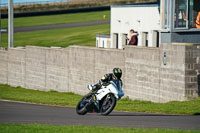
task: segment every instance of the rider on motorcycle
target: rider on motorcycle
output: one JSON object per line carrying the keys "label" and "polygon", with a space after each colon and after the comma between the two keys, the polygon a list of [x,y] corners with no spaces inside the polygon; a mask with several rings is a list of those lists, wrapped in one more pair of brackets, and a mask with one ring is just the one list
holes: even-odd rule
{"label": "rider on motorcycle", "polygon": [[96,84],[92,86],[92,91],[96,91],[100,89],[100,88],[103,86],[101,85],[106,86],[110,84],[109,81],[116,80],[120,80],[121,82],[122,70],[119,68],[114,68],[113,71],[113,73],[109,73],[103,76],[102,79],[99,80],[99,83]]}
{"label": "rider on motorcycle", "polygon": [[113,71],[113,73],[109,73],[103,76],[103,78],[98,81],[100,82],[94,85],[90,84],[87,88],[91,91],[83,97],[79,102],[77,105],[76,110],[77,114],[82,115],[86,114],[87,112],[91,113],[94,112],[101,113],[101,115],[107,115],[112,112],[116,104],[116,102],[124,96],[124,93],[122,87],[122,80],[121,82],[122,70],[119,68],[114,68]]}

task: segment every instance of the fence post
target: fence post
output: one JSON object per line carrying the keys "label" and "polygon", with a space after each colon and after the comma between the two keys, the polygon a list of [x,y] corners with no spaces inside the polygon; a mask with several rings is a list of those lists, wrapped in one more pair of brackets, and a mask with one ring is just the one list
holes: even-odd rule
{"label": "fence post", "polygon": [[13,0],[8,0],[8,48],[12,48],[13,46],[13,30],[14,32],[13,22],[14,18],[13,20],[14,16],[13,11]]}

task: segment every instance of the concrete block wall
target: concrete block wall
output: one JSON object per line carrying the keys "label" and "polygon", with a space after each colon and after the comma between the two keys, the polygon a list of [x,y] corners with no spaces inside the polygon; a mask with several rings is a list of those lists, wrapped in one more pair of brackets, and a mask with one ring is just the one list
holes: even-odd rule
{"label": "concrete block wall", "polygon": [[[87,87],[88,83],[97,83],[100,78],[105,74],[111,72],[114,67],[122,68],[123,72],[124,90],[127,97],[128,95],[131,99],[146,100],[156,102],[181,101],[188,99],[197,97],[200,89],[200,85],[198,85],[198,80],[200,72],[200,45],[176,44],[163,44],[158,48],[152,48],[132,46],[126,46],[125,50],[109,49],[103,49],[91,47],[72,46],[67,48],[49,48],[32,46],[28,46],[24,49],[14,48],[7,50],[9,51],[0,50],[0,83],[4,84],[8,84],[12,86],[21,86],[25,88],[41,90],[53,90],[65,92],[72,92],[83,95],[88,92]],[[166,56],[165,63],[164,62],[164,52]]]}
{"label": "concrete block wall", "polygon": [[70,91],[68,85],[68,50],[66,49],[54,49],[42,47],[27,46],[26,49],[26,59],[25,74],[26,72],[25,79],[25,88],[36,89],[49,91],[48,90],[66,91]]}
{"label": "concrete block wall", "polygon": [[33,89],[46,90],[46,50],[49,48],[39,47],[27,46],[29,47],[26,47],[26,62],[25,73],[26,71],[25,80],[25,87],[28,88]]}
{"label": "concrete block wall", "polygon": [[56,48],[52,49],[49,48],[45,50],[46,54],[46,74],[46,83],[45,89],[48,90],[55,90],[63,92],[65,91],[70,92],[72,91],[69,88],[69,74],[68,76],[69,70],[69,53],[67,49]]}
{"label": "concrete block wall", "polygon": [[88,93],[87,85],[94,82],[94,78],[95,60],[95,51],[93,48],[81,47],[75,46],[71,46],[73,47],[69,47],[69,63],[68,61],[69,69],[69,88],[71,91],[72,92],[80,94],[86,94],[87,91]]}
{"label": "concrete block wall", "polygon": [[185,96],[189,98],[193,98],[198,96],[199,93],[200,95],[200,45],[192,45],[190,44],[185,46],[186,47],[185,58]]}
{"label": "concrete block wall", "polygon": [[[1,71],[0,79],[0,83],[4,84],[8,84],[12,86],[20,86],[26,88],[46,91],[51,90],[66,92],[72,92],[83,95],[88,92],[87,87],[88,83],[97,83],[100,78],[105,74],[111,72],[114,67],[119,67],[124,69],[124,51],[120,50],[112,50],[87,47],[72,46],[68,48],[48,48],[42,47],[28,46],[24,49],[13,48],[6,51],[0,50],[0,73]],[[112,61],[112,63],[109,62]]]}
{"label": "concrete block wall", "polygon": [[3,84],[7,84],[8,82],[8,52],[2,49],[0,49],[0,83]]}
{"label": "concrete block wall", "polygon": [[[198,97],[199,89],[200,88],[197,83],[197,75],[200,74],[200,45],[176,44],[163,44],[158,48],[150,48],[142,47],[126,46],[125,51],[125,67],[126,71],[125,80],[125,90],[127,94],[131,99],[146,100],[157,102],[182,101],[193,98]],[[166,55],[166,59],[164,59],[164,54]],[[200,82],[200,75],[199,80]]]}
{"label": "concrete block wall", "polygon": [[128,96],[132,99],[143,100],[147,100],[157,102],[160,100],[159,89],[159,73],[160,71],[159,48],[152,48],[132,46],[127,46],[125,49],[125,67],[126,71],[125,80],[125,91],[127,95]]}
{"label": "concrete block wall", "polygon": [[8,54],[8,80],[7,84],[11,85],[12,86],[18,86],[25,87],[25,72],[26,74],[25,70],[26,70],[25,68],[26,62],[25,58],[26,54],[26,50],[24,49],[9,49]]}
{"label": "concrete block wall", "polygon": [[[166,44],[162,44],[160,47],[160,100],[161,102],[176,101],[181,101],[185,100],[186,96],[185,98],[185,45],[173,44],[174,45]],[[166,61],[164,64],[164,52],[166,56]]]}
{"label": "concrete block wall", "polygon": [[98,49],[96,50],[95,51],[95,61],[94,82],[98,82],[100,78],[101,79],[106,73],[112,73],[113,68],[117,67],[122,69],[123,73],[122,78],[123,80],[125,76],[125,63],[124,54],[125,54],[123,50],[111,49]]}

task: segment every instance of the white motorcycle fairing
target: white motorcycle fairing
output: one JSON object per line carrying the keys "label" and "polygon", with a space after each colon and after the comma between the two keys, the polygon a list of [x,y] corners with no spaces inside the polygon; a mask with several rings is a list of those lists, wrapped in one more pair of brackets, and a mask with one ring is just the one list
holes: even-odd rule
{"label": "white motorcycle fairing", "polygon": [[[101,89],[98,90],[96,96],[97,100],[100,100],[105,96],[110,93],[114,95],[118,101],[121,97],[125,96],[124,95],[124,91],[123,93],[121,82],[119,82],[118,88],[117,85],[112,81],[109,82],[111,83],[107,86],[102,86]],[[88,88],[91,90],[92,90],[92,86],[94,86],[90,84]]]}

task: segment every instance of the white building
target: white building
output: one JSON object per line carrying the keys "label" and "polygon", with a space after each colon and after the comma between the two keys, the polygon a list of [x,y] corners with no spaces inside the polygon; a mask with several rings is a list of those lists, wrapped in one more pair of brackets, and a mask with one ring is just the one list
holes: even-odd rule
{"label": "white building", "polygon": [[144,4],[140,5],[132,5],[112,6],[111,9],[111,47],[113,48],[117,48],[122,49],[123,45],[127,45],[128,41],[126,39],[127,34],[129,37],[129,32],[132,28],[133,29],[138,32],[138,45],[141,46],[145,46],[156,47],[158,42],[157,43],[157,38],[158,30],[160,30],[160,17],[158,4]]}
{"label": "white building", "polygon": [[200,14],[200,0],[159,0],[155,3],[149,3],[130,5],[119,5],[111,6],[111,23],[110,36],[111,40],[110,46],[103,46],[109,48],[114,48],[123,49],[124,45],[127,45],[128,41],[126,40],[126,36],[129,36],[129,32],[131,29],[135,30],[138,34],[138,46],[158,47],[160,43],[200,43],[200,28],[195,27],[195,22],[197,17],[198,11]]}
{"label": "white building", "polygon": [[[129,32],[132,28],[133,29],[137,32],[138,32],[138,45],[141,46],[145,46],[156,47],[158,44],[158,38],[157,40],[158,35],[158,31],[160,28],[160,17],[158,4],[137,4],[133,5],[119,5],[111,6],[111,23],[110,36],[111,44],[107,47],[106,44],[102,47],[103,41],[104,40],[101,35],[101,39],[99,42],[99,34],[96,38],[97,41],[96,44],[97,47],[112,48],[117,48],[122,49],[126,44],[127,46],[128,41],[125,37],[129,36]],[[108,39],[107,36],[106,39]]]}

